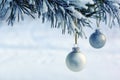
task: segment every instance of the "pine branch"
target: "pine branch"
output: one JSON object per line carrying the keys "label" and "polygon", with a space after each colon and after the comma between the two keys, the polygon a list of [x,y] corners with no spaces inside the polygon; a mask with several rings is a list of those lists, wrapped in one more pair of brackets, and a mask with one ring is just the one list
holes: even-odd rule
{"label": "pine branch", "polygon": [[[117,22],[120,26],[120,15],[119,17],[120,11],[120,3],[118,2],[113,1],[109,0],[93,0],[93,3],[91,3],[89,2],[84,5],[84,8],[79,0],[2,0],[0,3],[0,18],[4,20],[5,17],[5,20],[7,16],[7,20],[8,24],[9,24],[13,25],[17,18],[17,21],[24,20],[24,15],[27,15],[33,17],[31,18],[35,18],[34,15],[38,14],[38,18],[42,19],[42,21],[43,23],[47,21],[48,21],[51,23],[51,27],[56,28],[61,28],[63,34],[67,32],[70,34],[75,33],[77,32],[81,37],[84,36],[84,30],[83,32],[84,27],[88,27],[92,28],[91,26],[92,24],[90,20],[93,19],[99,19],[99,20],[109,24],[110,28],[117,20]],[[77,25],[73,22],[76,20],[77,20]],[[9,15],[6,15],[7,14]]]}
{"label": "pine branch", "polygon": [[95,4],[97,4],[97,9],[96,18],[98,18],[99,17],[101,21],[105,22],[109,24],[109,28],[110,26],[111,28],[114,23],[115,21],[116,23],[116,20],[120,27],[120,15],[119,17],[120,12],[120,8],[118,7],[120,7],[119,3],[114,1],[108,0],[95,0]]}

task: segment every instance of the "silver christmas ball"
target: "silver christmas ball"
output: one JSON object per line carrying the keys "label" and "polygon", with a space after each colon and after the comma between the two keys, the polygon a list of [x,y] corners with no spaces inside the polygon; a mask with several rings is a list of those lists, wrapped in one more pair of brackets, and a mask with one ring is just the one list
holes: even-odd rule
{"label": "silver christmas ball", "polygon": [[68,54],[68,56],[66,58],[66,64],[68,68],[72,71],[77,72],[81,70],[85,67],[86,61],[86,56],[82,53],[80,52],[79,47],[74,47],[72,52]]}
{"label": "silver christmas ball", "polygon": [[101,33],[99,29],[98,29],[90,36],[89,41],[91,46],[98,49],[103,47],[104,46],[106,42],[106,38],[104,34]]}

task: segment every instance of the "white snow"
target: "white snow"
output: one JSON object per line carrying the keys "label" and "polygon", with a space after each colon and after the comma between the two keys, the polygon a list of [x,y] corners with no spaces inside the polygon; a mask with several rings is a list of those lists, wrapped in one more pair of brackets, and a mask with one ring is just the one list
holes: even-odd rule
{"label": "white snow", "polygon": [[85,5],[88,3],[94,4],[92,3],[94,3],[93,0],[63,0],[69,3],[67,4],[71,4],[71,3],[75,5],[80,8],[82,7],[83,8],[89,8]]}
{"label": "white snow", "polygon": [[[5,24],[0,25],[0,80],[120,80],[120,41],[119,43],[120,37],[120,29],[118,28],[109,29],[101,25],[101,30],[107,37],[107,42],[104,48],[97,50],[93,48],[89,45],[88,39],[79,39],[79,46],[81,50],[87,57],[87,63],[86,67],[83,71],[76,73],[71,71],[67,69],[65,62],[65,59],[68,53],[71,52],[74,41],[74,37],[67,34],[66,35],[62,35],[60,29],[51,29],[49,25],[49,23],[43,24],[42,24],[40,20],[36,20],[28,19],[23,22],[17,23],[12,27]],[[87,29],[87,35],[89,38],[89,36],[94,30]]]}

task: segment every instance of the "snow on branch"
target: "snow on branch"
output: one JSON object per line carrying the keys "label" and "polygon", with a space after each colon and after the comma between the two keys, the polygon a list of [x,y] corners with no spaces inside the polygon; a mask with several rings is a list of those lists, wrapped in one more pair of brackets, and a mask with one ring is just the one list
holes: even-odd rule
{"label": "snow on branch", "polygon": [[38,15],[38,18],[42,19],[42,22],[48,21],[51,23],[51,27],[57,28],[61,28],[62,29],[62,33],[65,33],[66,31],[71,34],[72,33],[76,33],[76,32],[81,35],[82,37],[84,33],[83,30],[84,27],[90,27],[91,29],[91,22],[93,22],[89,20],[94,19],[98,19],[101,21],[105,22],[105,23],[109,24],[110,28],[117,20],[117,22],[120,26],[120,4],[118,1],[110,0],[73,0],[1,0],[0,3],[0,20],[6,20],[8,23],[9,24],[13,25],[16,20],[18,21],[23,20],[24,20],[24,15],[27,15],[33,17],[31,18],[36,18],[35,15]]}

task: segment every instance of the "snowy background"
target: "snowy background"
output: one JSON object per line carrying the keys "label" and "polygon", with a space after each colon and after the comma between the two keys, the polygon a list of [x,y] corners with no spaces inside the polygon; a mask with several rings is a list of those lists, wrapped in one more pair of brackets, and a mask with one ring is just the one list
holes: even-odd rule
{"label": "snowy background", "polygon": [[[0,80],[120,80],[120,30],[117,25],[115,28],[111,29],[107,28],[107,26],[103,25],[101,25],[101,31],[105,34],[107,38],[107,42],[105,46],[101,49],[97,50],[91,47],[88,39],[79,39],[79,45],[80,49],[87,57],[87,64],[84,70],[81,71],[76,73],[71,71],[67,68],[65,63],[65,59],[68,53],[71,52],[73,45],[74,37],[67,34],[66,35],[62,35],[60,29],[51,29],[49,23],[43,24],[42,24],[40,20],[34,20],[29,18],[24,21],[19,23],[15,23],[14,27],[9,26],[3,22],[0,22]],[[88,29],[85,31],[89,30],[89,33],[86,33],[88,38],[93,31],[94,33],[94,30]]]}

